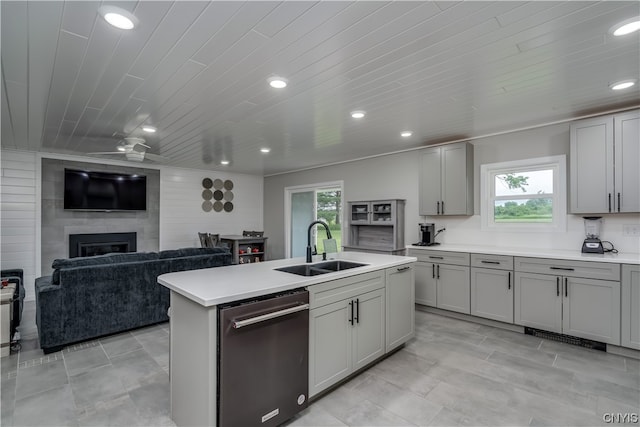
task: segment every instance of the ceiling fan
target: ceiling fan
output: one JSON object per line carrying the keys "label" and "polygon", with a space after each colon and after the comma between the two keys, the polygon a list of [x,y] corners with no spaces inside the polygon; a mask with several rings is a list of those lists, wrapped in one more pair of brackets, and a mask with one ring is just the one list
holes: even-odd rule
{"label": "ceiling fan", "polygon": [[144,139],[139,137],[124,137],[116,146],[117,151],[109,152],[96,152],[88,153],[86,154],[99,155],[125,155],[127,160],[138,162],[142,162],[145,160],[149,160],[155,162],[163,162],[169,159],[166,157],[146,152],[146,149],[152,148],[146,144]]}

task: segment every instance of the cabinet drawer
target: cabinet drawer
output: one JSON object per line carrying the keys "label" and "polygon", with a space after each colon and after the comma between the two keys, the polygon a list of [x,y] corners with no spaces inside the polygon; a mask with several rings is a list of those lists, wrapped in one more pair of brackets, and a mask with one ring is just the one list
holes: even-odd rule
{"label": "cabinet drawer", "polygon": [[496,269],[507,270],[513,270],[513,257],[511,256],[500,255],[482,254],[471,254],[470,258],[472,267],[479,267]]}
{"label": "cabinet drawer", "polygon": [[381,270],[326,282],[315,285],[308,286],[310,304],[310,308],[312,309],[353,297],[357,295],[385,287],[385,270]]}
{"label": "cabinet drawer", "polygon": [[468,266],[470,262],[470,254],[462,252],[455,252],[439,251],[425,250],[411,249],[409,252],[411,256],[415,256],[419,261],[443,264],[457,265]]}
{"label": "cabinet drawer", "polygon": [[620,281],[620,264],[585,261],[572,261],[537,258],[515,257],[515,270],[521,272],[561,275],[569,277],[576,277]]}

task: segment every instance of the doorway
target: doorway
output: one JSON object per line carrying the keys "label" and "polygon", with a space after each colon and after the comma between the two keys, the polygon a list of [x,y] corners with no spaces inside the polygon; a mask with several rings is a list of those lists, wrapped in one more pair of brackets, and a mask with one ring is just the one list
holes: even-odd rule
{"label": "doorway", "polygon": [[[306,253],[308,227],[314,220],[322,220],[329,226],[332,236],[336,241],[337,247],[341,248],[342,236],[342,222],[343,181],[331,182],[285,188],[285,256],[289,258],[296,257],[304,257]],[[312,229],[311,240],[311,246],[316,246],[318,253],[324,252],[323,240],[327,238],[325,229],[321,226],[317,226]]]}

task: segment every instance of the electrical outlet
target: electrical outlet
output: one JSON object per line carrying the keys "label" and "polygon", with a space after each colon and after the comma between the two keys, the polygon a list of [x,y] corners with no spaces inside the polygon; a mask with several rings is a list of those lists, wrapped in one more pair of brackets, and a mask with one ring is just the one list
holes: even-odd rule
{"label": "electrical outlet", "polygon": [[640,237],[640,225],[630,224],[625,224],[627,225],[623,225],[623,236],[625,236]]}

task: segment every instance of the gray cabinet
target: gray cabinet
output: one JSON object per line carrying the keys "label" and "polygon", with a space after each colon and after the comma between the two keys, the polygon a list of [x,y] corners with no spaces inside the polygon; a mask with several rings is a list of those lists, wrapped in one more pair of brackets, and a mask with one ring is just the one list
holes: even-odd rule
{"label": "gray cabinet", "polygon": [[571,125],[570,134],[570,197],[571,213],[580,214],[630,212],[640,212],[640,169],[637,162],[640,157],[640,111],[630,112],[582,120]]}
{"label": "gray cabinet", "polygon": [[385,354],[385,271],[378,271],[315,285],[309,288],[310,296],[309,377],[309,397],[313,396],[341,380]]}
{"label": "gray cabinet", "polygon": [[465,142],[461,142],[428,149],[424,150],[421,159],[420,192],[420,215],[473,215],[473,146]]}
{"label": "gray cabinet", "polygon": [[508,323],[513,323],[514,300],[513,295],[513,257],[509,256],[475,254],[471,254],[471,269],[470,286],[471,292],[470,311],[472,315]]}
{"label": "gray cabinet", "polygon": [[343,246],[345,251],[374,252],[397,255],[404,254],[404,234],[405,200],[394,199],[392,200],[366,201],[356,201],[348,202],[348,215],[349,237]]}
{"label": "gray cabinet", "polygon": [[396,267],[390,268],[386,270],[386,293],[385,297],[386,309],[386,352],[390,351],[406,342],[414,336],[415,332],[414,306],[415,302],[415,277],[413,265],[403,265]]}
{"label": "gray cabinet", "polygon": [[622,295],[621,320],[621,345],[623,346],[640,350],[640,265],[622,265],[622,276],[621,291]]}
{"label": "gray cabinet", "polygon": [[415,286],[416,290],[416,302],[422,304],[453,311],[470,314],[470,280],[469,253],[463,253],[440,251],[427,251],[415,249],[410,251],[410,255],[417,257]]}
{"label": "gray cabinet", "polygon": [[514,307],[514,323],[521,325],[612,344],[620,346],[620,268],[618,264],[606,263],[524,258],[515,257]]}

